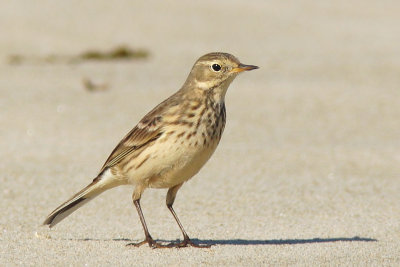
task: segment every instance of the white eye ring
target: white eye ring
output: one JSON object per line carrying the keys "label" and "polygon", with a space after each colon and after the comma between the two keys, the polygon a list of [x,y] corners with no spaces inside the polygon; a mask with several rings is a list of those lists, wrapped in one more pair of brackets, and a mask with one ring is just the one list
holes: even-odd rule
{"label": "white eye ring", "polygon": [[221,70],[222,68],[220,64],[215,63],[211,65],[211,69],[216,72],[222,71]]}

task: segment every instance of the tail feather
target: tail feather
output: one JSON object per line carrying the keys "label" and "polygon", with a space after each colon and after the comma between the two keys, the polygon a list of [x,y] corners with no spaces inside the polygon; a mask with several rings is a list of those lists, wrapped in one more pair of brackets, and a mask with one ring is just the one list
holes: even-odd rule
{"label": "tail feather", "polygon": [[62,220],[79,208],[101,193],[110,188],[109,186],[105,186],[104,181],[101,177],[98,177],[93,180],[93,182],[87,186],[68,200],[55,209],[45,220],[42,225],[49,225],[49,227],[53,227]]}

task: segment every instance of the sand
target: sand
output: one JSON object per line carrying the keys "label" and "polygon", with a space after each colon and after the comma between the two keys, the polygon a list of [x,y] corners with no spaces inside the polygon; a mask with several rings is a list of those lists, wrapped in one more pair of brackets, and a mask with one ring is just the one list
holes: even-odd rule
{"label": "sand", "polygon": [[[207,1],[171,1],[34,1],[10,1],[2,4],[0,15],[2,39],[0,43],[0,196],[0,266],[67,266],[125,265],[145,266],[223,266],[301,265],[344,266],[400,266],[400,31],[400,4],[394,1],[295,1]],[[221,142],[215,154],[199,174],[183,186],[177,197],[175,208],[190,236],[199,243],[214,245],[209,249],[158,249],[125,247],[125,243],[141,241],[144,235],[137,215],[131,203],[132,187],[120,187],[106,192],[51,229],[40,226],[48,213],[93,179],[113,148],[145,113],[181,86],[195,60],[201,55],[212,51],[231,52],[245,63],[261,66],[259,70],[244,74],[236,79],[227,93],[227,125]],[[45,56],[51,54],[75,55],[90,49],[106,50],[122,44],[149,50],[150,58],[140,60],[105,62],[89,62],[77,64],[30,62],[14,65],[8,63],[9,55]],[[142,207],[153,237],[161,241],[172,241],[181,238],[180,231],[165,206],[165,190],[148,190],[143,194]],[[108,85],[108,90],[95,92],[85,90],[81,80],[85,78]]]}

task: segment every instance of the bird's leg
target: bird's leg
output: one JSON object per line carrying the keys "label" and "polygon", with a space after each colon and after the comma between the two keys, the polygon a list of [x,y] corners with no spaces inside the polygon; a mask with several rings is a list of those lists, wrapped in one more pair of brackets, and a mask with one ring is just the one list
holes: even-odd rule
{"label": "bird's leg", "polygon": [[175,244],[170,244],[170,246],[175,247],[185,247],[190,246],[200,248],[208,248],[212,246],[210,245],[201,245],[197,244],[190,240],[190,239],[183,227],[172,206],[172,203],[171,205],[167,205],[168,208],[174,217],[176,221],[180,228],[183,235],[184,239],[182,242]]}
{"label": "bird's leg", "polygon": [[184,247],[191,246],[199,248],[208,248],[212,246],[210,245],[202,245],[196,244],[190,240],[189,236],[188,235],[182,225],[174,210],[172,206],[174,202],[176,195],[177,192],[182,185],[183,184],[180,184],[176,186],[169,189],[167,194],[166,203],[168,208],[172,214],[176,221],[183,235],[184,239],[182,242],[174,244],[174,243],[169,244],[169,246],[174,247]]}
{"label": "bird's leg", "polygon": [[143,227],[145,235],[145,240],[141,242],[137,243],[130,243],[126,245],[129,246],[133,246],[138,247],[142,245],[147,243],[151,248],[165,248],[170,247],[170,246],[157,243],[151,236],[149,232],[143,215],[140,204],[140,198],[133,201],[139,215],[139,217]]}
{"label": "bird's leg", "polygon": [[133,201],[136,208],[142,225],[144,230],[145,236],[145,240],[141,242],[137,243],[131,243],[127,245],[130,246],[134,246],[138,247],[146,243],[148,243],[150,247],[154,247],[154,244],[155,242],[151,236],[148,230],[147,225],[144,218],[141,208],[140,203],[140,199],[138,199]]}

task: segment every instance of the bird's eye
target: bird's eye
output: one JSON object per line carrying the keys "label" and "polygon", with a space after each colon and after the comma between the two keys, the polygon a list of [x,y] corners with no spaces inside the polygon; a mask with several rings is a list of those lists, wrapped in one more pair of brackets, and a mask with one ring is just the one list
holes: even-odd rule
{"label": "bird's eye", "polygon": [[221,65],[217,64],[213,64],[212,67],[213,70],[217,72],[221,70]]}

